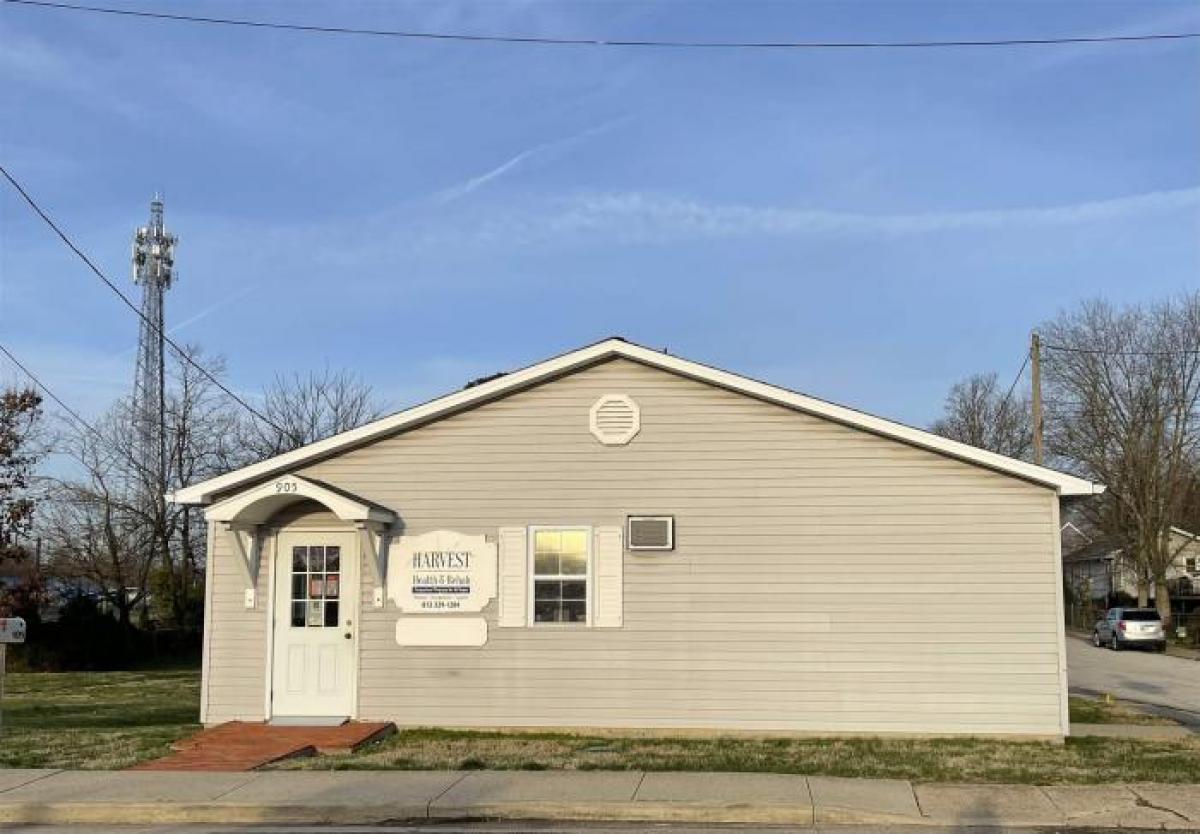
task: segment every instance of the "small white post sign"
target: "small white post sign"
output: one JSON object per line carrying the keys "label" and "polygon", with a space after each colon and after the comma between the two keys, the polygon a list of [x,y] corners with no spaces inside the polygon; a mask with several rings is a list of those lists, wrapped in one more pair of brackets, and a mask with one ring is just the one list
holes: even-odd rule
{"label": "small white post sign", "polygon": [[25,643],[26,625],[24,619],[17,617],[12,618],[0,618],[0,644],[19,643]]}
{"label": "small white post sign", "polygon": [[497,546],[480,535],[470,535],[449,531],[437,531],[417,536],[402,536],[393,545],[392,567],[387,576],[388,593],[403,613],[476,613],[482,610],[496,594]]}
{"label": "small white post sign", "polygon": [[0,728],[2,728],[2,707],[6,668],[6,653],[7,645],[11,643],[15,644],[24,643],[26,636],[26,624],[23,618],[0,618]]}

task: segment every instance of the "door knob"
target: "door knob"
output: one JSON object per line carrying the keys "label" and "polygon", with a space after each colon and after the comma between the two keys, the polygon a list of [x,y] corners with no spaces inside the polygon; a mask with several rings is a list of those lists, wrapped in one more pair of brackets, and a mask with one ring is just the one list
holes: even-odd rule
{"label": "door knob", "polygon": [[348,640],[352,639],[352,634],[348,632],[344,634],[344,639]]}

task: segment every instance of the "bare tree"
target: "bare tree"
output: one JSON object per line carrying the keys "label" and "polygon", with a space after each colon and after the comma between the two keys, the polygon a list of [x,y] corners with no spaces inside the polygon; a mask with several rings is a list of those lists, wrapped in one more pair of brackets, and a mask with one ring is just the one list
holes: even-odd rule
{"label": "bare tree", "polygon": [[154,556],[152,519],[148,519],[131,484],[138,474],[131,469],[132,458],[128,455],[128,405],[122,402],[97,424],[96,433],[80,426],[64,439],[64,450],[74,458],[82,475],[59,483],[39,522],[46,539],[50,572],[57,577],[82,584],[105,599],[117,613],[122,626],[131,626],[131,614],[146,597]]}
{"label": "bare tree", "polygon": [[[167,479],[169,489],[182,488],[233,468],[241,457],[238,447],[239,420],[233,401],[204,374],[197,370],[196,364],[205,365],[210,373],[220,376],[224,374],[224,362],[219,358],[206,360],[199,348],[188,345],[185,349],[192,362],[175,357],[168,370],[170,375],[165,412],[166,425]],[[206,549],[206,528],[202,514],[190,506],[167,504],[163,501],[161,526],[156,525],[159,569],[153,574],[156,597],[163,599],[166,616],[182,631],[198,631],[202,621],[204,556]]]}
{"label": "bare tree", "polygon": [[277,376],[264,393],[262,411],[273,426],[252,417],[245,419],[242,435],[242,451],[247,462],[277,455],[356,427],[382,416],[384,410],[376,399],[370,386],[348,371],[336,371],[326,368],[319,372],[311,372],[306,375]]}
{"label": "bare tree", "polygon": [[955,384],[950,390],[945,401],[943,417],[932,424],[931,430],[942,436],[1015,458],[1027,458],[1032,446],[1032,426],[1028,393],[1006,397],[1006,392],[1001,390],[995,373],[973,375]]}
{"label": "bare tree", "polygon": [[[127,625],[131,611],[143,603],[150,604],[158,618],[188,634],[201,628],[206,528],[202,517],[189,507],[167,504],[164,493],[229,469],[237,459],[238,418],[229,398],[191,363],[173,355],[169,370],[165,414],[166,472],[148,472],[138,459],[129,400],[118,401],[94,430],[76,425],[63,436],[64,449],[78,461],[82,475],[59,482],[42,526],[51,558],[50,569],[58,578],[80,582],[104,597]],[[216,374],[224,370],[220,359],[203,362]],[[187,354],[199,362],[200,350],[188,346]]]}
{"label": "bare tree", "polygon": [[1044,328],[1048,447],[1061,461],[1108,486],[1104,499],[1093,504],[1093,519],[1109,536],[1125,544],[1137,568],[1139,605],[1148,604],[1148,586],[1154,585],[1157,609],[1166,621],[1171,617],[1166,573],[1175,555],[1170,543],[1170,528],[1184,517],[1195,498],[1195,480],[1200,453],[1200,299],[1200,293],[1152,306],[1118,309],[1102,301],[1089,302],[1076,311],[1063,314]]}

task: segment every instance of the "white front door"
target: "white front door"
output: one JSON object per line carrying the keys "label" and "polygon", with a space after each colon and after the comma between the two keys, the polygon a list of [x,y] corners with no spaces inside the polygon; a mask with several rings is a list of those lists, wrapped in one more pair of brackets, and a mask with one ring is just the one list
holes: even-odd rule
{"label": "white front door", "polygon": [[279,533],[275,567],[272,696],[272,716],[352,717],[353,707],[358,588],[358,552],[352,532],[327,533],[298,531]]}

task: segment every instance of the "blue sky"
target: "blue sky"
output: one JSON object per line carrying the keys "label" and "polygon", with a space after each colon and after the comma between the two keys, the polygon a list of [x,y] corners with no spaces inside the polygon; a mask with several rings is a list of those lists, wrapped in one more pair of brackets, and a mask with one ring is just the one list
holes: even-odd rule
{"label": "blue sky", "polygon": [[[750,52],[604,49],[397,41],[151,22],[0,6],[0,158],[110,275],[128,286],[129,239],[156,188],[166,193],[167,223],[180,237],[179,280],[166,301],[172,335],[225,357],[233,387],[252,394],[275,374],[325,365],[353,368],[396,408],[460,387],[467,379],[529,362],[613,334],[917,425],[937,417],[947,386],[972,371],[1016,372],[1032,325],[1085,298],[1149,301],[1200,287],[1200,42],[931,51]],[[153,4],[156,9],[337,25],[574,37],[732,39],[943,39],[1200,31],[1200,4],[1188,2],[580,3],[207,2]],[[87,415],[130,388],[137,321],[5,188],[0,198],[0,339]]]}

